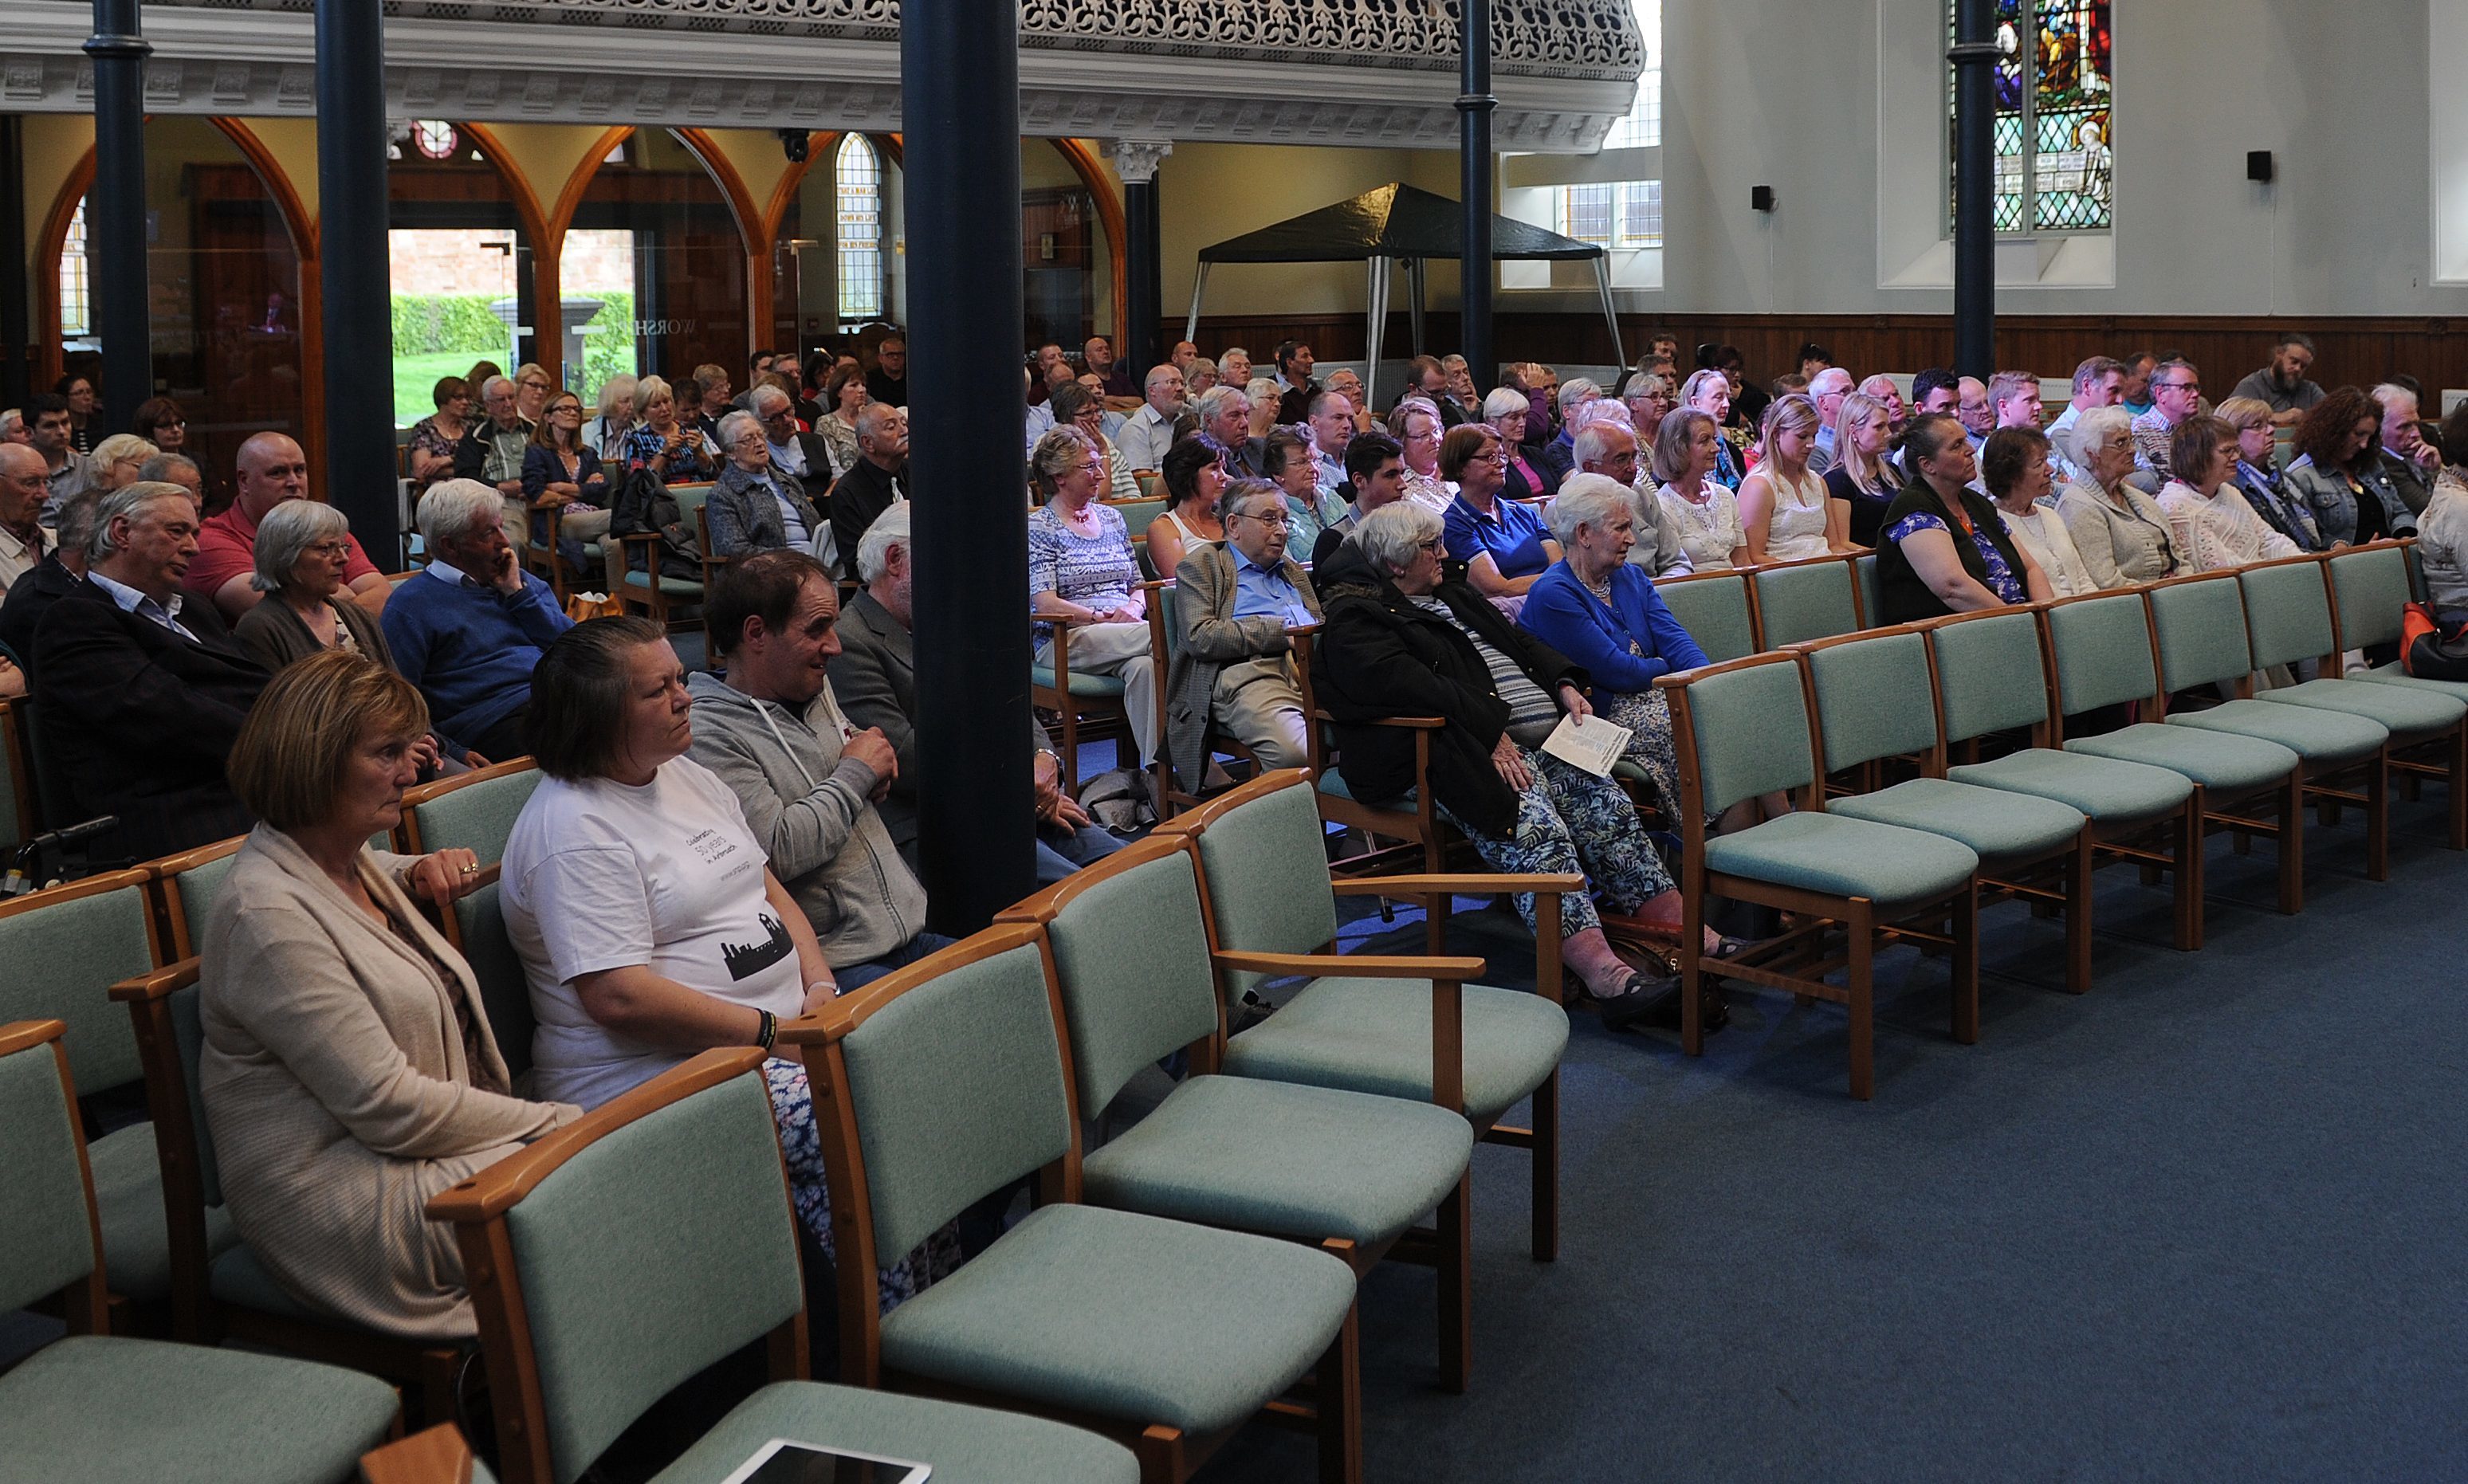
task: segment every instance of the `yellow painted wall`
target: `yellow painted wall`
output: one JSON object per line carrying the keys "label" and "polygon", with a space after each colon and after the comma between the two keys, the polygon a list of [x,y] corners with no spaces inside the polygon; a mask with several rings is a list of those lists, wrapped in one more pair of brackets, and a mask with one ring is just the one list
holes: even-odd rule
{"label": "yellow painted wall", "polygon": [[606,131],[604,126],[501,123],[486,126],[500,145],[499,168],[522,179],[545,215],[552,213],[566,184],[589,160],[592,148]]}
{"label": "yellow painted wall", "polygon": [[24,179],[22,183],[27,251],[30,255],[66,178],[94,145],[94,130],[91,115],[53,114],[29,114],[23,119]]}
{"label": "yellow painted wall", "polygon": [[[1457,159],[1448,151],[1180,143],[1159,168],[1164,319],[1179,325],[1188,308],[1199,249],[1338,201],[1377,186],[1401,181],[1455,198]],[[1366,272],[1360,263],[1287,264],[1227,264],[1211,271],[1202,314],[1252,314],[1360,312],[1365,308]],[[1431,306],[1453,305],[1457,279],[1453,265],[1434,264],[1428,276]],[[1392,293],[1397,308],[1405,308],[1402,273]]]}
{"label": "yellow painted wall", "polygon": [[771,130],[713,129],[706,132],[743,182],[757,212],[768,206],[789,168],[779,136]]}
{"label": "yellow painted wall", "polygon": [[313,118],[266,117],[241,120],[276,159],[309,219],[318,220],[320,194],[317,173],[316,126]]}

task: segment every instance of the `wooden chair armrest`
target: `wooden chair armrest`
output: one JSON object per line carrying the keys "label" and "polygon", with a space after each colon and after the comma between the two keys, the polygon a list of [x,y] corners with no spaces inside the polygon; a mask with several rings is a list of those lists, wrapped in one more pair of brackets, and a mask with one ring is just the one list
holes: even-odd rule
{"label": "wooden chair armrest", "polygon": [[117,983],[107,992],[114,1002],[140,1003],[159,1000],[198,981],[200,961],[195,955],[171,965]]}
{"label": "wooden chair armrest", "polygon": [[1332,892],[1339,896],[1380,895],[1404,898],[1445,892],[1474,895],[1505,893],[1567,893],[1587,890],[1586,877],[1575,873],[1548,874],[1512,874],[1460,873],[1450,874],[1364,877],[1331,881]]}
{"label": "wooden chair armrest", "polygon": [[360,1473],[368,1484],[468,1484],[474,1475],[474,1454],[456,1426],[446,1422],[361,1455]]}
{"label": "wooden chair armrest", "polygon": [[[1444,728],[1447,724],[1444,719],[1432,717],[1383,718],[1367,724],[1379,726],[1435,731]],[[1333,724],[1337,724],[1337,719],[1324,709],[1317,709],[1314,714],[1315,719]]]}
{"label": "wooden chair armrest", "polygon": [[1474,956],[1399,956],[1326,954],[1294,954],[1219,950],[1212,953],[1212,961],[1222,969],[1289,977],[1329,975],[1363,978],[1398,978],[1462,982],[1483,974],[1488,961]]}

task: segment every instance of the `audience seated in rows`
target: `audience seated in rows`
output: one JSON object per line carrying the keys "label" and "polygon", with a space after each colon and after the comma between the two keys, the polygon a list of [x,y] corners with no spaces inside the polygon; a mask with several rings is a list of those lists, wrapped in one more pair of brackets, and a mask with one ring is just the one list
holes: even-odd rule
{"label": "audience seated in rows", "polygon": [[2424,440],[2418,394],[2407,386],[2386,382],[2373,388],[2370,395],[2380,410],[2379,457],[2363,467],[2365,475],[2388,509],[2406,512],[2404,525],[2411,529],[2430,499],[2433,481],[2441,465],[2440,451]]}
{"label": "audience seated in rows", "polygon": [[[298,443],[282,434],[263,431],[241,444],[235,460],[237,497],[222,513],[206,518],[196,536],[197,555],[188,566],[183,585],[202,603],[213,605],[227,623],[235,623],[263,596],[253,582],[255,568],[253,550],[260,520],[280,503],[308,497],[308,461]],[[345,582],[354,600],[374,613],[382,609],[388,600],[390,584],[355,540],[346,536],[350,550]]]}
{"label": "audience seated in rows", "polygon": [[1311,399],[1321,390],[1321,384],[1314,378],[1315,360],[1312,346],[1305,342],[1287,340],[1279,344],[1274,353],[1275,383],[1279,398],[1273,421],[1280,424],[1293,424],[1308,421]]}
{"label": "audience seated in rows", "polygon": [[412,902],[416,896],[441,906],[473,890],[481,865],[470,850],[449,849],[416,857],[371,851],[366,841],[397,826],[427,731],[426,709],[415,688],[363,655],[328,650],[303,659],[270,682],[231,749],[230,775],[240,804],[259,820],[235,857],[200,935],[198,1087],[228,1208],[240,1236],[276,1283],[312,1313],[402,1337],[462,1340],[477,1334],[464,1264],[451,1228],[425,1218],[430,1198],[581,1115],[571,1102],[532,1101],[516,1093],[469,966]]}
{"label": "audience seated in rows", "polygon": [[2251,399],[2266,404],[2274,425],[2292,425],[2326,395],[2324,389],[2305,377],[2318,354],[2313,339],[2299,332],[2288,331],[2274,345],[2270,364],[2248,375],[2235,386],[2231,397]]}
{"label": "audience seated in rows", "polygon": [[624,436],[624,461],[628,471],[648,470],[669,484],[706,482],[717,478],[719,464],[717,448],[680,407],[672,384],[657,376],[642,377],[637,389],[641,421]]}
{"label": "audience seated in rows", "polygon": [[2122,401],[2125,364],[2108,356],[2091,356],[2080,362],[2073,373],[2069,403],[2046,428],[2060,477],[2068,483],[2084,482],[2090,477],[2075,447],[2074,431],[2083,415],[2102,407],[2116,406]]}
{"label": "audience seated in rows", "polygon": [[424,696],[440,731],[488,759],[510,759],[523,754],[534,668],[549,645],[572,627],[545,582],[521,568],[503,530],[499,499],[487,484],[458,479],[440,484],[423,500],[418,514],[420,530],[432,559],[423,571],[408,580],[384,608],[382,629],[398,668]]}
{"label": "audience seated in rows", "polygon": [[139,466],[137,480],[174,483],[184,489],[203,513],[206,503],[204,471],[194,458],[180,452],[159,451]]}
{"label": "audience seated in rows", "polygon": [[596,414],[583,428],[582,439],[606,465],[623,465],[623,439],[635,423],[639,378],[631,373],[618,373],[605,380],[599,388]]}
{"label": "audience seated in rows", "polygon": [[[1333,480],[1314,445],[1304,432],[1289,426],[1272,428],[1263,441],[1263,463],[1268,471],[1266,477],[1283,492],[1291,525],[1291,539],[1297,550],[1316,551],[1320,534],[1342,520],[1348,507],[1336,489],[1345,478],[1341,457]],[[1337,393],[1323,391],[1316,400],[1324,405],[1339,409],[1346,405]],[[1346,424],[1348,445],[1351,442],[1351,423]]]}
{"label": "audience seated in rows", "polygon": [[1265,481],[1245,479],[1227,486],[1222,502],[1223,540],[1198,545],[1183,558],[1176,573],[1178,640],[1168,677],[1166,755],[1185,789],[1197,794],[1206,782],[1214,736],[1225,736],[1246,746],[1263,771],[1309,765],[1308,712],[1291,654],[1291,630],[1318,625],[1322,613],[1309,575],[1287,552],[1294,531],[1284,493]]}
{"label": "audience seated in rows", "polygon": [[1534,507],[1502,498],[1502,440],[1489,425],[1470,424],[1449,431],[1439,456],[1441,475],[1458,488],[1442,519],[1450,552],[1466,563],[1467,582],[1493,601],[1520,600],[1551,563],[1560,559],[1562,552]]}
{"label": "audience seated in rows", "polygon": [[765,384],[748,392],[749,410],[761,422],[774,471],[793,482],[807,501],[820,510],[828,501],[830,490],[837,477],[828,445],[821,436],[799,425],[800,411],[794,399],[778,385]]}
{"label": "audience seated in rows", "polygon": [[2447,462],[2436,482],[2427,509],[2419,518],[2416,553],[2425,583],[2428,604],[2439,614],[2468,613],[2468,402],[2464,402],[2444,421],[2441,432]]}
{"label": "audience seated in rows", "polygon": [[528,537],[528,511],[522,497],[522,469],[536,423],[520,414],[517,382],[501,375],[485,378],[479,386],[483,417],[469,426],[456,450],[451,476],[474,480],[493,486],[500,492],[509,541],[518,545]]}
{"label": "audience seated in rows", "polygon": [[1656,577],[1685,574],[1693,570],[1675,517],[1657,495],[1650,475],[1640,468],[1639,441],[1634,427],[1611,417],[1590,420],[1573,438],[1574,474],[1592,474],[1610,478],[1629,491],[1632,509],[1631,543],[1624,560]]}
{"label": "audience seated in rows", "polygon": [[1199,436],[1222,453],[1226,476],[1266,477],[1261,468],[1262,445],[1250,432],[1250,397],[1237,386],[1222,384],[1199,396],[1193,405],[1200,422]]}
{"label": "audience seated in rows", "polygon": [[860,458],[857,428],[859,415],[869,400],[863,371],[853,361],[834,364],[824,383],[823,411],[811,422],[811,430],[821,438],[829,453],[833,479],[844,476]]}
{"label": "audience seated in rows", "polygon": [[1955,418],[1925,414],[1914,419],[1904,443],[1914,478],[1885,514],[1876,571],[1883,623],[1899,624],[2050,598],[2047,577],[2025,549],[2016,545],[1991,503],[1972,488],[1979,470],[1966,430]]}
{"label": "audience seated in rows", "polygon": [[1331,385],[1312,395],[1305,403],[1308,433],[1315,486],[1323,495],[1335,495],[1343,482],[1343,453],[1351,439],[1362,430],[1356,422],[1357,405],[1340,388]]}
{"label": "audience seated in rows", "polygon": [[583,441],[583,402],[573,392],[560,391],[550,394],[525,452],[521,477],[526,539],[544,539],[547,530],[546,510],[560,511],[560,544],[569,563],[582,565],[583,543],[603,538],[610,522],[613,490],[596,451]]}
{"label": "audience seated in rows", "polygon": [[2153,492],[2175,475],[2169,451],[2175,429],[2203,409],[2202,388],[2198,369],[2180,358],[2156,365],[2149,381],[2152,409],[2135,417],[2132,425],[2140,486]]}
{"label": "audience seated in rows", "polygon": [[69,406],[65,399],[54,394],[41,394],[29,398],[20,415],[28,445],[45,460],[47,491],[40,519],[47,525],[55,523],[59,506],[86,483],[88,467],[81,453],[74,446]]}
{"label": "audience seated in rows", "polygon": [[0,646],[13,655],[22,680],[30,671],[34,657],[34,637],[42,616],[84,579],[86,550],[102,497],[99,491],[87,491],[71,499],[59,512],[55,544],[49,555],[10,585],[7,598],[0,601]]}
{"label": "audience seated in rows", "polygon": [[1806,393],[1817,412],[1817,430],[1806,463],[1809,472],[1821,480],[1837,462],[1835,425],[1841,403],[1855,389],[1849,371],[1828,365],[1811,377]]}
{"label": "audience seated in rows", "polygon": [[2068,485],[2060,493],[2056,507],[2093,582],[2104,589],[2158,581],[2177,573],[2184,561],[2164,514],[2150,495],[2131,482],[2137,469],[2134,420],[2121,404],[2095,408],[2084,414],[2073,430],[2073,442],[2085,478]]}
{"label": "audience seated in rows", "polygon": [[137,860],[173,853],[244,832],[252,821],[225,777],[225,760],[268,674],[233,637],[210,602],[185,602],[180,582],[198,552],[196,507],[177,485],[139,483],[100,497],[86,548],[84,572],[42,614],[34,631],[30,679],[44,719],[43,766],[59,768],[81,818],[117,815],[122,850]]}
{"label": "audience seated in rows", "polygon": [[1794,393],[1776,398],[1767,408],[1760,429],[1764,459],[1744,477],[1736,498],[1750,563],[1802,559],[1849,550],[1849,504],[1833,499],[1823,478],[1810,464],[1821,423],[1816,401],[1804,394]]}
{"label": "audience seated in rows", "polygon": [[43,560],[54,547],[54,536],[43,528],[40,518],[48,491],[47,470],[39,453],[25,445],[0,444],[0,593]]}
{"label": "audience seated in rows", "polygon": [[439,378],[432,386],[433,414],[414,422],[406,445],[406,464],[416,493],[456,474],[457,451],[470,433],[476,397],[466,381],[456,376]]}
{"label": "audience seated in rows", "polygon": [[2383,455],[2379,444],[2385,413],[2369,396],[2355,387],[2336,388],[2301,417],[2293,439],[2294,457],[2282,473],[2283,489],[2291,498],[2301,500],[2312,513],[2325,548],[2357,544],[2414,530],[2414,520],[2387,478],[2380,477]]}
{"label": "audience seated in rows", "polygon": [[[1058,427],[1074,427],[1097,445],[1108,468],[1098,497],[1109,500],[1131,500],[1138,497],[1139,490],[1133,467],[1121,455],[1106,426],[1106,411],[1099,394],[1081,382],[1057,387],[1049,400]],[[841,526],[844,550],[851,549],[879,510],[874,510],[853,527]]]}
{"label": "audience seated in rows", "polygon": [[809,551],[825,525],[824,517],[799,486],[773,467],[768,436],[754,412],[732,409],[720,419],[720,445],[727,461],[704,506],[709,540],[707,555],[715,561],[731,560],[753,553],[788,549]]}
{"label": "audience seated in rows", "polygon": [[2235,460],[2230,478],[2235,488],[2269,529],[2289,539],[2301,552],[2319,552],[2325,549],[2311,508],[2289,492],[2275,460],[2275,418],[2268,402],[2240,395],[2220,403],[2214,412],[2235,435]]}
{"label": "audience seated in rows", "polygon": [[1727,446],[1713,412],[1702,406],[1684,405],[1666,416],[1657,434],[1652,474],[1657,484],[1657,497],[1679,532],[1680,547],[1694,571],[1728,570],[1748,562],[1746,535],[1734,491],[1716,477]]}
{"label": "audience seated in rows", "polygon": [[[907,498],[908,418],[904,407],[872,401],[860,411],[857,421],[858,460],[834,485],[829,503],[829,522],[837,560],[823,553],[839,577],[854,576],[854,554],[865,531],[882,513]],[[1057,388],[1057,409],[1070,402],[1070,394]]]}
{"label": "audience seated in rows", "polygon": [[[1705,476],[1726,491],[1734,494],[1745,476],[1745,467],[1730,440],[1720,435],[1720,429],[1728,424],[1733,413],[1733,394],[1731,385],[1719,370],[1699,370],[1682,384],[1680,408],[1702,413],[1718,430]],[[1657,429],[1656,441],[1658,468],[1663,432]],[[1676,462],[1670,467],[1678,468],[1683,466]],[[1664,429],[1672,426],[1666,419]],[[1667,476],[1660,482],[1671,483]]]}
{"label": "audience seated in rows", "polygon": [[1405,496],[1444,514],[1458,491],[1452,481],[1441,471],[1441,447],[1446,434],[1468,420],[1448,423],[1436,404],[1428,398],[1410,396],[1401,400],[1387,419],[1386,435],[1398,445],[1405,468]]}
{"label": "audience seated in rows", "polygon": [[90,457],[104,435],[99,416],[100,400],[93,381],[87,377],[72,372],[61,375],[54,382],[53,393],[59,398],[70,413],[70,445],[79,455]]}
{"label": "audience seated in rows", "polygon": [[1029,467],[1040,503],[1027,521],[1030,609],[1041,619],[1036,629],[1035,663],[1048,668],[1056,664],[1058,627],[1070,630],[1068,663],[1071,674],[1115,676],[1124,684],[1123,701],[1141,766],[1156,759],[1159,749],[1154,669],[1139,571],[1120,511],[1098,502],[1107,462],[1097,444],[1078,426],[1059,426],[1040,441]]}
{"label": "audience seated in rows", "polygon": [[1482,403],[1483,420],[1500,435],[1504,463],[1503,491],[1513,500],[1547,499],[1556,492],[1560,479],[1550,468],[1530,457],[1534,445],[1526,442],[1530,422],[1530,403],[1524,393],[1506,386],[1493,391]]}
{"label": "audience seated in rows", "polygon": [[1186,378],[1178,368],[1168,363],[1150,369],[1144,386],[1144,403],[1128,417],[1116,440],[1117,449],[1134,470],[1156,470],[1173,441],[1173,422],[1186,408]]}
{"label": "audience seated in rows", "polygon": [[1899,495],[1902,484],[1892,459],[1896,437],[1891,405],[1864,391],[1856,391],[1844,398],[1836,415],[1835,463],[1823,475],[1829,498],[1845,503],[1844,537],[1852,546],[1873,548],[1879,540],[1885,513]]}
{"label": "audience seated in rows", "polygon": [[[1340,518],[1324,528],[1313,543],[1307,569],[1324,559],[1374,510],[1407,496],[1407,476],[1399,444],[1382,433],[1363,434],[1348,443],[1345,467],[1354,498]],[[1290,535],[1288,553],[1293,550]]]}

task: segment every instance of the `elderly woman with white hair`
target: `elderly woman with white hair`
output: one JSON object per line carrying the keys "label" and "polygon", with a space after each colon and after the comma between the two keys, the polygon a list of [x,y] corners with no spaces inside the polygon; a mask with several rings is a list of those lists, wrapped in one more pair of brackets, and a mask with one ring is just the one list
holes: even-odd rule
{"label": "elderly woman with white hair", "polygon": [[2059,494],[2055,507],[2094,583],[2104,589],[2153,582],[2175,574],[2184,562],[2166,514],[2153,497],[2128,482],[2137,468],[2131,416],[2121,407],[2098,407],[2083,413],[2075,424],[2072,440],[2077,466],[2089,476],[2088,482],[2069,483]]}
{"label": "elderly woman with white hair", "polygon": [[1123,680],[1125,711],[1143,765],[1157,757],[1160,742],[1155,689],[1160,680],[1153,660],[1141,576],[1121,512],[1099,502],[1108,464],[1098,441],[1078,425],[1065,425],[1042,437],[1029,463],[1040,502],[1027,518],[1030,608],[1040,621],[1035,635],[1035,663],[1051,668],[1068,630],[1068,669],[1075,674],[1113,675]]}
{"label": "elderly woman with white hair", "polygon": [[[1731,382],[1722,370],[1702,369],[1691,375],[1681,386],[1679,409],[1704,413],[1716,426],[1718,435],[1707,477],[1726,491],[1736,493],[1745,476],[1744,463],[1730,440],[1720,432],[1729,420],[1733,401]],[[1659,468],[1660,432],[1656,441]]]}
{"label": "elderly woman with white hair", "polygon": [[712,559],[725,560],[766,550],[807,549],[824,525],[823,517],[797,482],[786,477],[774,467],[767,437],[760,417],[742,409],[726,413],[719,422],[720,442],[728,461],[705,504]]}
{"label": "elderly woman with white hair", "polygon": [[609,377],[599,389],[596,417],[582,429],[582,443],[602,459],[613,461],[622,453],[623,439],[635,423],[635,410],[639,380],[632,373],[621,373]]}
{"label": "elderly woman with white hair", "polygon": [[1550,497],[1558,489],[1560,473],[1529,457],[1533,447],[1526,441],[1532,414],[1528,395],[1510,386],[1493,390],[1481,403],[1482,420],[1498,432],[1503,465],[1504,483],[1501,491],[1508,499],[1523,501]]}
{"label": "elderly woman with white hair", "polygon": [[[1446,724],[1428,739],[1429,788],[1440,816],[1467,835],[1491,870],[1506,873],[1584,873],[1590,889],[1567,894],[1561,901],[1562,960],[1611,1026],[1678,1019],[1677,993],[1666,974],[1637,972],[1613,949],[1605,932],[1604,907],[1655,924],[1680,921],[1679,895],[1621,787],[1539,750],[1564,715],[1590,715],[1587,673],[1559,651],[1511,623],[1472,585],[1441,580],[1446,542],[1439,516],[1402,499],[1373,512],[1314,574],[1326,619],[1314,665],[1315,699],[1330,712],[1353,795],[1374,804],[1401,799],[1417,786],[1414,732],[1381,724],[1405,716],[1439,717]],[[1533,894],[1519,894],[1516,907],[1530,928],[1537,923]]]}
{"label": "elderly woman with white hair", "polygon": [[1443,436],[1450,430],[1435,402],[1419,396],[1409,396],[1399,402],[1386,419],[1386,432],[1398,443],[1405,470],[1403,485],[1405,496],[1445,515],[1458,488],[1440,474],[1440,452]]}
{"label": "elderly woman with white hair", "polygon": [[698,426],[681,414],[674,391],[667,380],[653,375],[639,379],[636,394],[639,422],[621,438],[622,455],[629,471],[648,468],[669,484],[705,481],[716,477],[719,466],[712,445]]}

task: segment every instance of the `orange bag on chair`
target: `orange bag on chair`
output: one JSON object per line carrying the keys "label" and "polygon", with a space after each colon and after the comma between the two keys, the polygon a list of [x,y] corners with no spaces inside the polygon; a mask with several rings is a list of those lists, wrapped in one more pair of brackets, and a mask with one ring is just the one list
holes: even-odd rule
{"label": "orange bag on chair", "polygon": [[578,623],[600,617],[623,616],[623,602],[615,596],[593,593],[576,593],[568,596],[564,608],[566,616]]}

